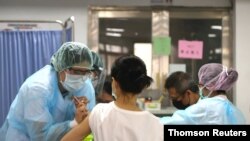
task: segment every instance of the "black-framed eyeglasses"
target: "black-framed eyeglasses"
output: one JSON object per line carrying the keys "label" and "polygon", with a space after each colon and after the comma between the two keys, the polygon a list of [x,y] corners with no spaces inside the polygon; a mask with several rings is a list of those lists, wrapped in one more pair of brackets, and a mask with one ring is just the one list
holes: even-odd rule
{"label": "black-framed eyeglasses", "polygon": [[92,75],[92,71],[88,69],[84,70],[78,68],[74,68],[72,67],[68,69],[70,72],[76,75]]}

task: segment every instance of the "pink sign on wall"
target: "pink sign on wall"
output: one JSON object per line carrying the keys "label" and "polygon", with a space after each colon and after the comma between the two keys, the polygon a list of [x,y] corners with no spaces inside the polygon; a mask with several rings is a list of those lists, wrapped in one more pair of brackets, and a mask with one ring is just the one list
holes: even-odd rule
{"label": "pink sign on wall", "polygon": [[178,43],[178,57],[181,58],[199,59],[202,59],[203,55],[203,42],[201,41],[191,41],[183,40],[179,40]]}

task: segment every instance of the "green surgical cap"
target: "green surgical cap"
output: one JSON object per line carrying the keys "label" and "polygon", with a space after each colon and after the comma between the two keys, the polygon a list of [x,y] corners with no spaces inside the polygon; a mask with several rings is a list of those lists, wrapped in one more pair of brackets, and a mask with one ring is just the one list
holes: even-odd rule
{"label": "green surgical cap", "polygon": [[57,72],[59,72],[65,69],[69,68],[73,66],[78,66],[91,69],[93,64],[92,56],[91,52],[88,47],[84,44],[77,42],[66,42],[59,48],[57,52],[55,52],[53,56],[51,58],[51,63],[54,67]]}
{"label": "green surgical cap", "polygon": [[96,70],[102,70],[103,68],[103,63],[101,59],[98,54],[92,51],[91,50],[93,61],[93,69]]}

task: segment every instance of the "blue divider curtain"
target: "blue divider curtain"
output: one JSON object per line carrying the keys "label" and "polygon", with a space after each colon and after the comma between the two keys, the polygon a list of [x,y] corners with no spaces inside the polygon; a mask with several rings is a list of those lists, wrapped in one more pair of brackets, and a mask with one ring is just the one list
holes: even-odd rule
{"label": "blue divider curtain", "polygon": [[73,29],[71,28],[67,28],[66,31],[66,41],[71,41],[72,39]]}
{"label": "blue divider curtain", "polygon": [[[17,93],[21,85],[25,80],[28,77],[36,71],[43,67],[45,65],[50,63],[50,59],[53,53],[62,45],[63,41],[62,42],[63,31],[0,31],[0,92],[0,129],[8,113],[9,108]],[[67,33],[65,38],[69,41],[71,36]]]}

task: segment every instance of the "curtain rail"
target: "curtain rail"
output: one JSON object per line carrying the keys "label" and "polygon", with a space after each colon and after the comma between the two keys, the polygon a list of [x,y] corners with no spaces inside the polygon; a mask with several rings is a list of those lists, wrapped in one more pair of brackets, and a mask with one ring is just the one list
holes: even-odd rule
{"label": "curtain rail", "polygon": [[64,27],[64,23],[62,21],[58,20],[53,21],[51,20],[52,21],[48,20],[0,20],[0,23],[56,23],[60,25],[61,25],[62,29]]}
{"label": "curtain rail", "polygon": [[69,17],[67,20],[66,20],[64,24],[64,28],[66,29],[69,24],[68,25],[69,21],[71,23],[72,31],[72,41],[76,40],[75,39],[75,25],[74,24],[75,20],[74,16]]}
{"label": "curtain rail", "polygon": [[74,23],[75,19],[74,16],[69,17],[65,22],[63,22],[60,20],[0,20],[0,23],[54,23],[58,24],[63,28],[61,29],[65,30],[69,24],[67,23],[70,22],[71,22],[72,32],[72,40],[73,42],[75,37],[74,33],[75,35]]}

